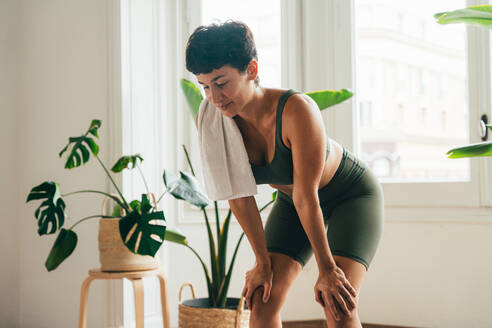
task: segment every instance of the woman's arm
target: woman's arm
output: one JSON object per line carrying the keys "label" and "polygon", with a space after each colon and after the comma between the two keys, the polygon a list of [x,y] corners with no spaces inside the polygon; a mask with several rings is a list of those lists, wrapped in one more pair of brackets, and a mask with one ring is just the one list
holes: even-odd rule
{"label": "woman's arm", "polygon": [[229,200],[229,205],[234,215],[237,219],[247,237],[256,257],[256,261],[261,265],[270,265],[270,259],[266,247],[266,243],[262,221],[256,202],[253,196],[250,196]]}
{"label": "woman's arm", "polygon": [[[357,296],[355,291],[336,264],[330,250],[324,224],[323,214],[319,204],[318,193],[319,185],[325,165],[326,139],[321,114],[318,107],[309,97],[301,95],[293,95],[291,101],[286,103],[284,113],[286,124],[285,131],[291,146],[294,168],[293,191],[292,196],[296,210],[300,218],[301,223],[307,235],[312,247],[320,273],[320,278],[315,288],[317,301],[321,304],[329,306],[335,318],[339,317],[330,296],[335,298],[345,313],[349,313],[348,307],[355,306],[355,302],[350,295]],[[323,280],[323,287],[318,283]],[[347,305],[342,296],[348,301]]]}
{"label": "woman's arm", "polygon": [[263,301],[267,302],[270,296],[273,276],[271,269],[271,263],[267,252],[265,236],[260,214],[255,200],[253,196],[249,196],[231,200],[228,201],[231,209],[238,221],[247,237],[256,257],[256,263],[254,268],[246,273],[246,278],[245,285],[243,289],[242,294],[245,298],[248,308],[252,309],[251,297],[257,288],[263,286],[264,290],[263,295]]}
{"label": "woman's arm", "polygon": [[292,196],[295,206],[307,235],[311,243],[318,266],[320,270],[332,270],[336,265],[330,250],[323,221],[323,215],[319,204],[318,193],[319,185],[325,164],[326,138],[319,109],[301,95],[293,95],[291,101],[286,103],[284,114],[286,118],[285,130],[289,140],[293,157],[294,169],[293,191]]}

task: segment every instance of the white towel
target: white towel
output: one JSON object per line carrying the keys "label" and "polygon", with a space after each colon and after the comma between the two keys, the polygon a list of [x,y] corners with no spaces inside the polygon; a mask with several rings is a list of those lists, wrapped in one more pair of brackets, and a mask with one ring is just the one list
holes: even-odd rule
{"label": "white towel", "polygon": [[205,98],[200,105],[198,116],[198,129],[200,153],[203,170],[203,176],[206,193],[211,200],[225,200],[249,196],[257,194],[257,188],[255,179],[250,165],[249,160],[240,131],[233,119],[224,115],[211,103]]}

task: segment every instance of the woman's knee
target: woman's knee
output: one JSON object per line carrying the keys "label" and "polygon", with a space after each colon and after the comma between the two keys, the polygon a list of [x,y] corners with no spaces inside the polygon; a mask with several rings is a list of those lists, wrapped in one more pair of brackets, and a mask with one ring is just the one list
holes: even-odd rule
{"label": "woman's knee", "polygon": [[346,328],[361,327],[361,325],[358,313],[358,301],[355,306],[349,314],[351,315],[341,314],[339,310],[339,320],[335,320],[333,316],[329,310],[325,310],[326,320],[327,318],[327,324],[328,328]]}
{"label": "woman's knee", "polygon": [[252,304],[251,315],[255,317],[263,317],[267,316],[269,317],[273,317],[280,314],[281,306],[282,308],[281,299],[272,291],[269,299],[267,302],[263,302],[263,287],[259,287],[253,294],[252,299]]}

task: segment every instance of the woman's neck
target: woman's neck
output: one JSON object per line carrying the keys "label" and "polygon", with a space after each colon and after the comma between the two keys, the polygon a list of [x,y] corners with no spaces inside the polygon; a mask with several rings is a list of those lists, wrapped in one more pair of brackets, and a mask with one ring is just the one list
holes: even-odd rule
{"label": "woman's neck", "polygon": [[238,115],[237,119],[241,120],[247,124],[255,126],[260,126],[265,123],[267,117],[271,115],[271,111],[270,100],[269,92],[264,88],[258,86],[254,88],[253,93],[251,99],[245,106]]}

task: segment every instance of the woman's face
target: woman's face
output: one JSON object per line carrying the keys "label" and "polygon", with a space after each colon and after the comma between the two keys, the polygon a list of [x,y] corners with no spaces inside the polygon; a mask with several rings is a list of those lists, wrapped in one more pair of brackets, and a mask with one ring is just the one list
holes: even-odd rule
{"label": "woman's face", "polygon": [[246,72],[242,74],[235,68],[228,65],[225,65],[218,69],[214,69],[212,72],[205,74],[200,74],[196,75],[198,81],[204,89],[207,99],[219,109],[222,114],[231,117],[236,116],[252,97],[254,89],[254,78],[251,79],[250,69],[247,69],[248,74]]}

